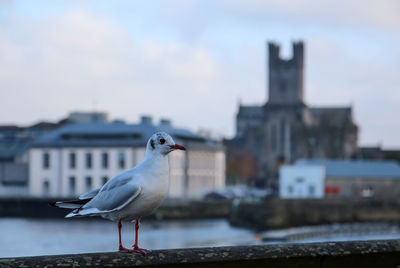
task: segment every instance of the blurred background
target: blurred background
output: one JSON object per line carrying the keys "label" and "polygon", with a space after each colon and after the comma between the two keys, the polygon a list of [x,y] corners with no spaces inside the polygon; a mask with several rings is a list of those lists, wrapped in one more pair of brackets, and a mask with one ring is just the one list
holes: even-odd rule
{"label": "blurred background", "polygon": [[[0,257],[110,251],[117,250],[117,224],[100,219],[62,219],[66,212],[49,207],[47,203],[56,200],[66,200],[102,185],[117,174],[136,165],[143,159],[147,140],[155,131],[166,131],[189,150],[170,154],[170,185],[167,198],[155,214],[144,219],[139,236],[143,247],[152,249],[253,244],[400,238],[400,200],[400,127],[398,120],[400,97],[400,4],[395,0],[373,1],[229,1],[82,1],[24,1],[0,0],[0,168]],[[124,226],[124,243],[133,243],[133,225]]]}

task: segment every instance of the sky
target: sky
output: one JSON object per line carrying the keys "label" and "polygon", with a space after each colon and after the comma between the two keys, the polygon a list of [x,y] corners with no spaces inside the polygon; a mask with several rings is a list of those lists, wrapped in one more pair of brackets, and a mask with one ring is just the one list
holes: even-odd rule
{"label": "sky", "polygon": [[141,115],[152,115],[155,122],[162,118],[170,118],[175,125],[195,130],[208,130],[219,136],[233,137],[238,103],[263,105],[267,100],[267,42],[272,41],[282,45],[282,57],[291,57],[291,42],[302,40],[305,44],[305,102],[311,106],[353,106],[355,122],[359,125],[359,144],[365,146],[381,145],[385,148],[400,148],[400,76],[400,0],[342,0],[328,1],[306,0],[300,1],[278,0],[218,0],[113,1],[91,0],[73,1],[69,0],[25,1],[0,0],[0,124],[28,125],[42,120],[56,121],[66,117],[70,111],[107,111],[112,119],[122,119],[133,123],[138,121]]}

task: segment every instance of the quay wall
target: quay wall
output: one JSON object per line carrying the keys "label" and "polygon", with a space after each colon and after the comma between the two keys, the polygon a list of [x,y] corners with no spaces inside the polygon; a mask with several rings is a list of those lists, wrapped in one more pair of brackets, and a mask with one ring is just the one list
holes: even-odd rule
{"label": "quay wall", "polygon": [[271,198],[258,202],[241,202],[233,205],[229,220],[232,225],[260,230],[264,230],[279,229],[291,227],[326,224],[360,222],[400,222],[400,200],[346,199],[298,199],[284,200],[277,198]]}

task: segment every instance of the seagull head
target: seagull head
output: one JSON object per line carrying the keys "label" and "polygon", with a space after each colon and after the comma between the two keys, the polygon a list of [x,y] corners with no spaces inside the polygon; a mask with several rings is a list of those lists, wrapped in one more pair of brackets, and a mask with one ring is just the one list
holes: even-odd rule
{"label": "seagull head", "polygon": [[168,134],[164,132],[158,132],[154,134],[153,134],[149,140],[147,144],[147,151],[154,152],[158,152],[163,155],[166,155],[171,152],[175,150],[186,150],[184,146],[175,143],[172,137]]}

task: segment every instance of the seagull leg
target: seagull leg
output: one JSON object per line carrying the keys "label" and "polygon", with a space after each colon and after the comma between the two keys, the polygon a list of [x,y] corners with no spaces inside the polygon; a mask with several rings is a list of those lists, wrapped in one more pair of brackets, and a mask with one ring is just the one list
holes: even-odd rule
{"label": "seagull leg", "polygon": [[139,224],[140,218],[138,218],[135,223],[135,244],[133,246],[133,251],[136,252],[140,253],[144,255],[151,253],[153,252],[147,249],[139,248],[138,243],[138,238]]}
{"label": "seagull leg", "polygon": [[133,252],[133,250],[128,249],[124,247],[123,248],[121,234],[122,223],[120,218],[118,222],[119,239],[119,252]]}

